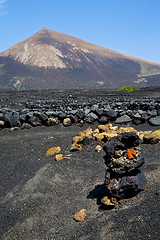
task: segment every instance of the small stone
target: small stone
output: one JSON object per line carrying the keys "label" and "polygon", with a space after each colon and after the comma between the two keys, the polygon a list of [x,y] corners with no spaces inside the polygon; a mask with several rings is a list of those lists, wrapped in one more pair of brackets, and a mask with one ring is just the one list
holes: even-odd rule
{"label": "small stone", "polygon": [[95,149],[95,151],[100,152],[102,149],[103,148],[99,145],[97,145]]}
{"label": "small stone", "polygon": [[144,143],[148,143],[153,144],[160,142],[160,129],[158,130],[157,130],[148,134],[144,135],[143,139]]}
{"label": "small stone", "polygon": [[54,125],[58,125],[59,123],[59,121],[57,117],[53,118],[54,117],[50,117],[49,119],[48,117],[47,125],[51,126]]}
{"label": "small stone", "polygon": [[108,206],[115,206],[115,204],[111,202],[111,200],[107,197],[109,196],[106,196],[101,199],[101,203]]}
{"label": "small stone", "polygon": [[122,116],[116,119],[116,123],[118,124],[131,122],[133,120],[127,115],[122,115]]}
{"label": "small stone", "polygon": [[53,147],[49,149],[48,149],[46,153],[47,158],[49,156],[55,155],[53,154],[58,153],[62,150],[61,149],[60,147]]}
{"label": "small stone", "polygon": [[79,144],[77,144],[76,142],[72,144],[70,151],[81,151],[82,150],[82,146]]}
{"label": "small stone", "polygon": [[28,129],[32,127],[31,125],[27,123],[23,123],[21,127],[21,129]]}
{"label": "small stone", "polygon": [[86,209],[83,209],[81,210],[74,215],[74,220],[78,221],[79,222],[83,222],[85,220],[86,216]]}
{"label": "small stone", "polygon": [[55,160],[58,161],[59,161],[63,159],[63,155],[61,154],[59,154],[55,156]]}
{"label": "small stone", "polygon": [[0,120],[0,127],[4,126],[5,123],[3,123],[5,122]]}
{"label": "small stone", "polygon": [[63,125],[66,127],[71,125],[71,119],[69,118],[65,118],[63,121]]}
{"label": "small stone", "polygon": [[99,133],[101,134],[98,134],[95,136],[96,140],[101,141],[104,139],[104,133]]}
{"label": "small stone", "polygon": [[72,143],[73,142],[74,143],[78,143],[83,141],[84,137],[85,136],[81,137],[83,136],[77,136],[73,137]]}

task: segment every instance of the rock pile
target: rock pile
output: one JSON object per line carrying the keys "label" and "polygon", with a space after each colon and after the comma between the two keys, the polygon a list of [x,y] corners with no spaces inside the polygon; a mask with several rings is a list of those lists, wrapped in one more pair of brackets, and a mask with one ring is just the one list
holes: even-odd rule
{"label": "rock pile", "polygon": [[28,128],[32,126],[36,126],[45,125],[49,126],[61,123],[65,126],[69,126],[75,123],[83,124],[84,122],[91,124],[96,121],[102,124],[107,124],[105,123],[112,122],[118,124],[128,123],[132,122],[136,125],[147,122],[148,124],[158,126],[156,125],[160,125],[160,100],[158,99],[144,98],[140,99],[124,98],[107,98],[99,96],[98,98],[94,98],[90,97],[86,98],[84,96],[80,96],[76,98],[70,96],[65,98],[58,95],[53,96],[53,98],[47,99],[47,97],[44,99],[32,96],[32,99],[25,102],[19,102],[12,105],[8,103],[9,99],[4,101],[5,103],[4,105],[1,98],[0,113],[0,129],[6,127],[15,127]]}
{"label": "rock pile", "polygon": [[105,159],[105,163],[108,167],[106,171],[105,180],[105,184],[108,192],[108,196],[102,199],[102,203],[106,205],[113,206],[117,203],[117,200],[133,196],[143,189],[146,182],[144,175],[140,168],[144,164],[144,160],[141,155],[140,140],[139,136],[134,132],[126,132],[121,134],[120,134],[115,137],[111,138],[104,146],[104,150],[106,154],[104,158]]}

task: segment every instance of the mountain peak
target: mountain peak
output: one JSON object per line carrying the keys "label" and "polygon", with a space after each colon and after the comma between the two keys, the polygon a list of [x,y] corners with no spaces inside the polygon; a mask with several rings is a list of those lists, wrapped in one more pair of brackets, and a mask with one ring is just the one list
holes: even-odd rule
{"label": "mountain peak", "polygon": [[149,80],[151,75],[160,74],[160,65],[122,54],[112,50],[101,47],[79,39],[65,34],[54,31],[48,28],[44,27],[28,39],[16,44],[4,52],[0,54],[0,79],[0,83],[3,87],[4,77],[5,75],[5,86],[12,86],[13,88],[21,90],[37,88],[45,89],[50,88],[100,88],[104,87],[109,88],[120,87],[126,84],[140,86],[149,86],[148,81],[151,81],[152,85],[160,85],[159,80]]}

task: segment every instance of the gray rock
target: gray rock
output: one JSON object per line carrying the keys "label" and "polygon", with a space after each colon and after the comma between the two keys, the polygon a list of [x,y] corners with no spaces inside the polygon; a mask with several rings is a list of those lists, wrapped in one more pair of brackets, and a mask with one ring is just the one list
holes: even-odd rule
{"label": "gray rock", "polygon": [[48,120],[48,116],[42,113],[39,113],[38,115],[39,119],[43,122],[46,122]]}
{"label": "gray rock", "polygon": [[25,122],[26,120],[26,114],[22,114],[21,116],[20,114],[20,120],[21,122]]}
{"label": "gray rock", "polygon": [[139,113],[135,113],[137,114],[133,115],[134,118],[139,119],[141,118],[141,115]]}
{"label": "gray rock", "polygon": [[148,111],[148,114],[152,117],[156,117],[157,115],[157,111],[155,110],[151,110],[153,111]]}
{"label": "gray rock", "polygon": [[32,127],[31,125],[27,123],[23,123],[21,127],[21,129],[28,129]]}
{"label": "gray rock", "polygon": [[84,120],[88,123],[91,123],[97,120],[98,118],[99,117],[95,114],[91,112],[92,113],[90,113],[86,116]]}
{"label": "gray rock", "polygon": [[115,110],[108,110],[110,111],[105,111],[105,115],[111,119],[111,120],[116,119],[116,118],[118,114]]}
{"label": "gray rock", "polygon": [[76,115],[79,119],[83,119],[85,116],[85,112],[81,109],[79,109],[76,114]]}
{"label": "gray rock", "polygon": [[127,115],[122,115],[121,117],[117,118],[115,123],[119,124],[124,123],[130,122],[133,120]]}
{"label": "gray rock", "polygon": [[155,116],[157,117],[150,118],[148,122],[149,122],[150,125],[156,126],[160,126],[160,116]]}

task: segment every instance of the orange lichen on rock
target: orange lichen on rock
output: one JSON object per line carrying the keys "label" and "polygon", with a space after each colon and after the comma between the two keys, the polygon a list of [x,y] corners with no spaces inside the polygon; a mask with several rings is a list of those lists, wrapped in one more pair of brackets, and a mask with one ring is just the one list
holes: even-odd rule
{"label": "orange lichen on rock", "polygon": [[136,154],[136,151],[133,149],[127,149],[127,153],[126,153],[129,159],[133,159]]}
{"label": "orange lichen on rock", "polygon": [[59,154],[55,156],[55,160],[58,161],[59,161],[63,159],[63,155],[61,154]]}
{"label": "orange lichen on rock", "polygon": [[86,209],[83,209],[81,210],[77,213],[74,215],[74,220],[78,221],[79,222],[85,221],[84,220],[86,217]]}
{"label": "orange lichen on rock", "polygon": [[47,158],[49,156],[55,155],[53,154],[58,153],[62,150],[61,149],[60,147],[53,147],[49,149],[48,149],[46,153]]}

